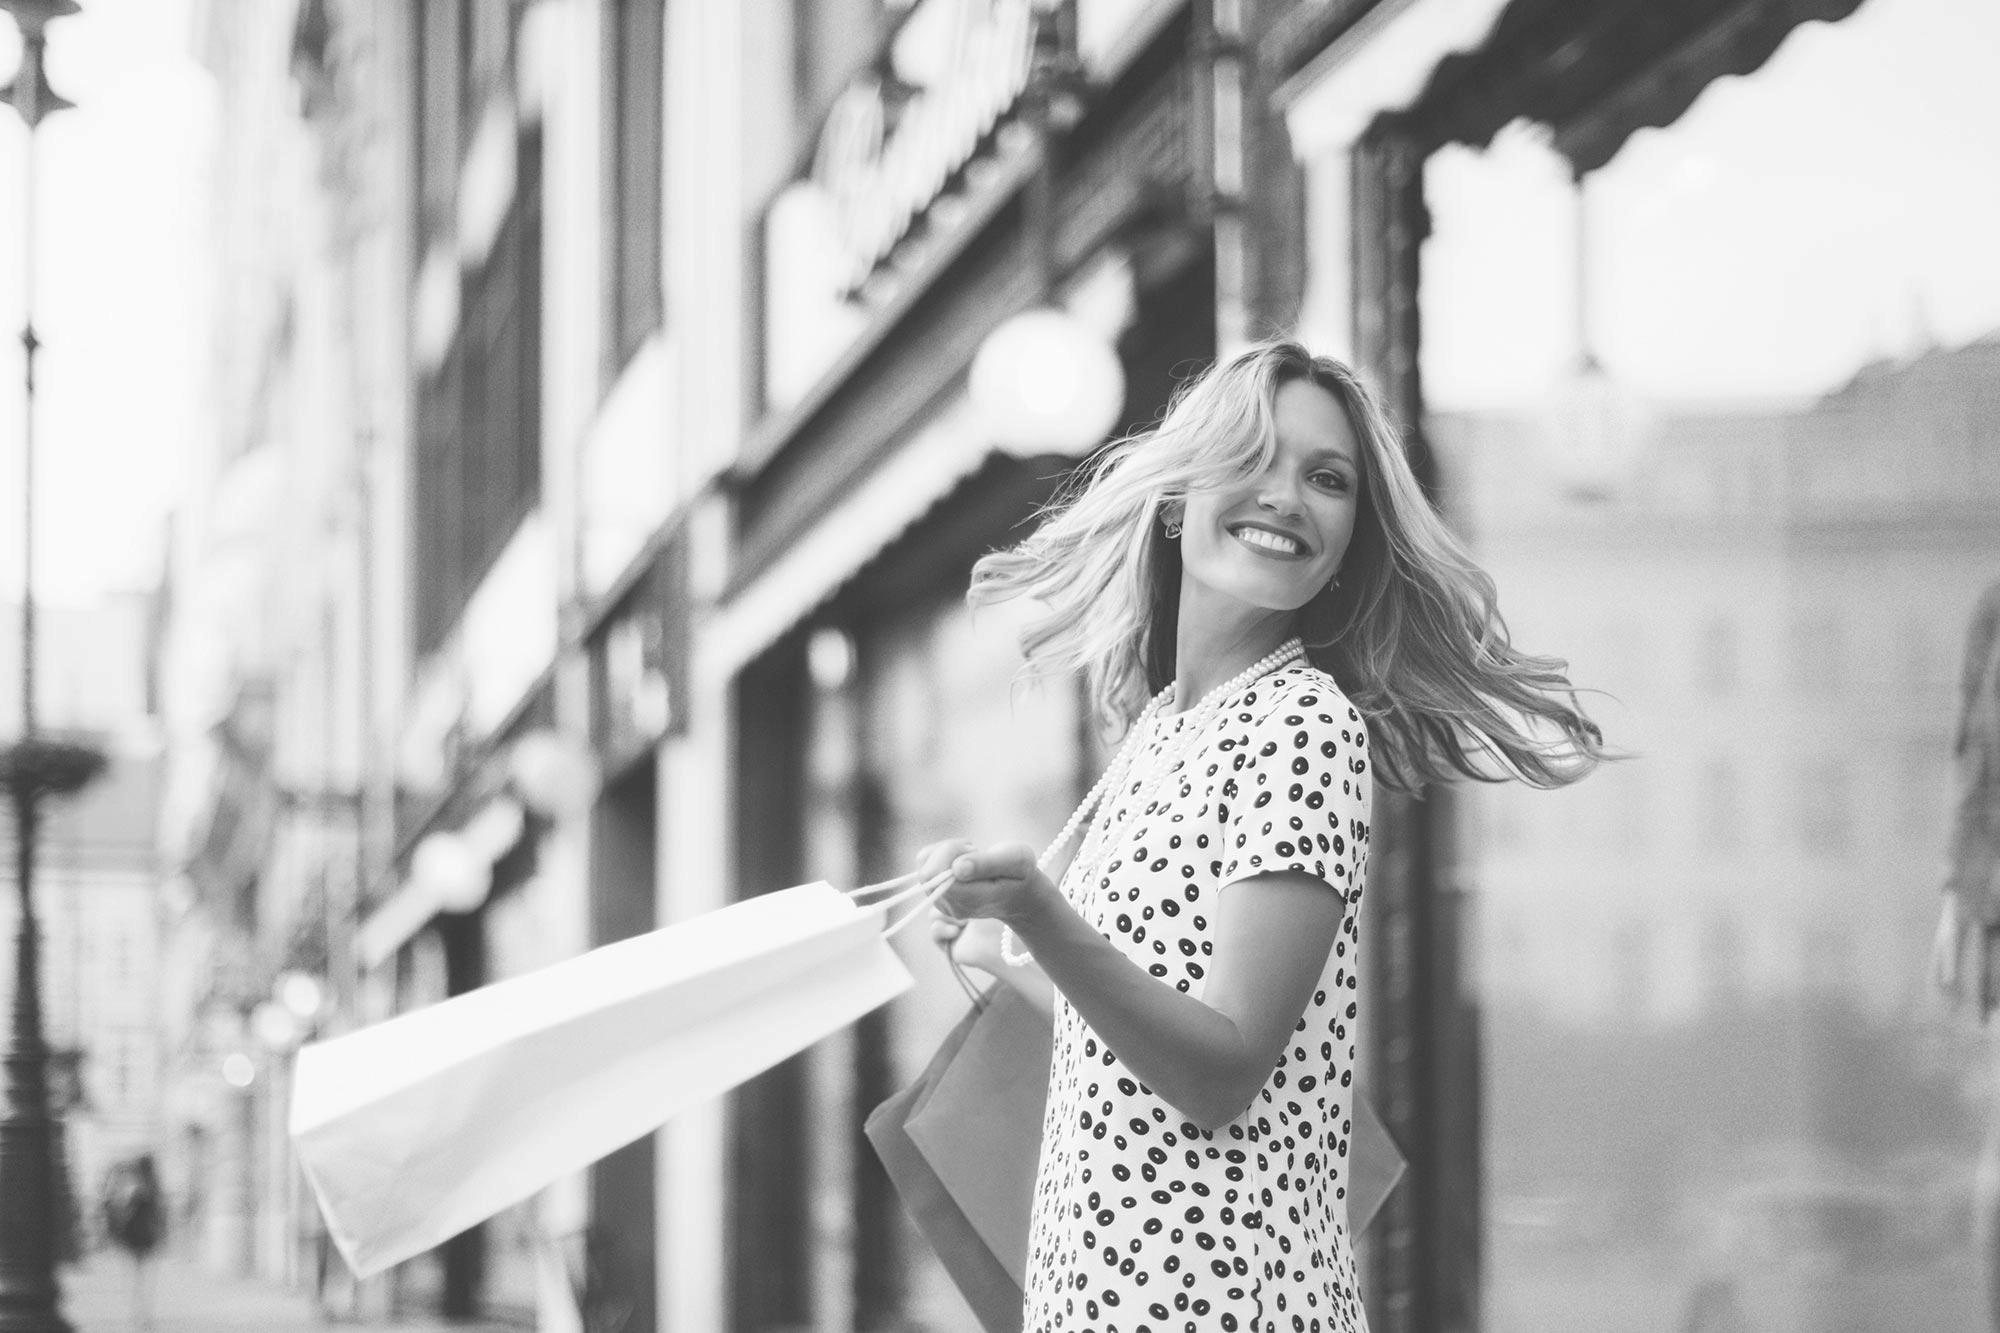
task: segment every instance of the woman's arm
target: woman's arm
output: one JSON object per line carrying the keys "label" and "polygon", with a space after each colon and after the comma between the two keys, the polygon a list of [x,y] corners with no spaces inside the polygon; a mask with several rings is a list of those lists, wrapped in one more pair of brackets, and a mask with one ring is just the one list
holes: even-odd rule
{"label": "woman's arm", "polygon": [[925,851],[927,873],[952,869],[956,879],[942,906],[953,915],[996,918],[1009,924],[1097,1037],[1156,1093],[1201,1128],[1214,1130],[1240,1115],[1266,1083],[1309,1002],[1340,931],[1350,894],[1359,893],[1365,868],[1371,789],[1365,722],[1329,681],[1299,680],[1270,691],[1264,716],[1227,722],[1213,749],[1214,807],[1221,824],[1213,850],[1212,882],[1218,885],[1201,999],[1186,990],[1203,972],[1189,966],[1177,985],[1137,963],[1076,912],[1021,845],[975,851],[968,843],[940,844]]}
{"label": "woman's arm", "polygon": [[1268,1078],[1313,992],[1342,921],[1345,900],[1324,881],[1295,869],[1258,874],[1235,881],[1221,892],[1216,914],[1215,950],[1202,1000],[1153,978],[1088,924],[1038,870],[1030,849],[1012,845],[971,852],[962,844],[940,844],[927,855],[928,866],[954,868],[959,882],[945,895],[949,908],[958,915],[995,917],[1011,925],[1048,977],[1094,1032],[1155,1092],[1202,1129],[1217,1129],[1244,1111]]}

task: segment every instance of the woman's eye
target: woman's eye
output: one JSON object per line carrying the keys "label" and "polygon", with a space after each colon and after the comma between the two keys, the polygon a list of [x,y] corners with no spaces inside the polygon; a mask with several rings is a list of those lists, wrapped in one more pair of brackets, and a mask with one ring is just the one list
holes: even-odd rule
{"label": "woman's eye", "polygon": [[1322,470],[1312,474],[1311,479],[1315,484],[1323,488],[1338,491],[1346,491],[1349,487],[1349,481],[1343,473]]}

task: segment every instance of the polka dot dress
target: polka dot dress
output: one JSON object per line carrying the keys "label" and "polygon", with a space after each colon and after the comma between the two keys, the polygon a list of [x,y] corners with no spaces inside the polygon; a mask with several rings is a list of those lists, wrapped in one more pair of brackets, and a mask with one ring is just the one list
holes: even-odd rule
{"label": "polka dot dress", "polygon": [[[1268,871],[1299,870],[1324,880],[1348,902],[1336,941],[1295,1034],[1260,1093],[1236,1120],[1215,1131],[1202,1131],[1142,1084],[1058,994],[1053,1062],[1032,1226],[1024,1329],[1038,1333],[1366,1333],[1345,1209],[1357,1008],[1357,923],[1368,847],[1370,778],[1365,723],[1326,673],[1299,664],[1266,676],[1227,698],[1202,737],[1183,736],[1188,713],[1157,719],[1125,781],[1097,817],[1113,828],[1130,816],[1092,884],[1079,883],[1080,865],[1064,880],[1064,893],[1111,942],[1163,983],[1200,997],[1211,965],[1218,894],[1225,885]],[[1150,807],[1133,813],[1126,804],[1149,796]]]}

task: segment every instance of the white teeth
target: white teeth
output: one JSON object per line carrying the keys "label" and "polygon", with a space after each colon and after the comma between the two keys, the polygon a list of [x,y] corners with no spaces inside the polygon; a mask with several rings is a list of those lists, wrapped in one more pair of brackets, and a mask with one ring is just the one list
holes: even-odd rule
{"label": "white teeth", "polygon": [[1283,554],[1292,555],[1301,553],[1302,549],[1298,543],[1288,538],[1261,529],[1250,527],[1234,529],[1234,535],[1249,544]]}

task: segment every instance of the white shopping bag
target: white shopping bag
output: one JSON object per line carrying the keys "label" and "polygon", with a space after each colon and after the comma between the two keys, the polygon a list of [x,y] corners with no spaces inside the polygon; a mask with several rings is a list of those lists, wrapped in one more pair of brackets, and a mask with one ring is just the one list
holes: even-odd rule
{"label": "white shopping bag", "polygon": [[760,896],[300,1050],[295,1069],[290,1133],[335,1241],[355,1273],[366,1277],[426,1250],[666,1123],[680,1110],[730,1089],[867,1013],[913,984],[885,937],[883,905],[864,907],[822,882]]}

